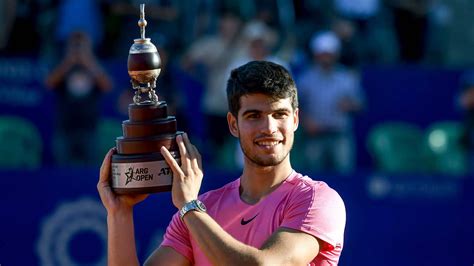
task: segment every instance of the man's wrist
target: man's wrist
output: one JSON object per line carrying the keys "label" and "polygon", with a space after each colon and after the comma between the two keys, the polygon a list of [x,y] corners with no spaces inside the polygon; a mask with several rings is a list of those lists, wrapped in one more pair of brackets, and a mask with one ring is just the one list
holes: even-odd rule
{"label": "man's wrist", "polygon": [[112,217],[121,217],[126,216],[133,215],[133,206],[131,207],[117,208],[111,209],[107,209],[107,216]]}
{"label": "man's wrist", "polygon": [[182,208],[180,208],[179,213],[180,218],[181,218],[182,221],[184,217],[188,212],[192,211],[195,211],[206,212],[207,210],[205,205],[200,200],[196,199],[194,200],[192,200],[184,204]]}
{"label": "man's wrist", "polygon": [[107,216],[107,224],[110,226],[120,226],[118,227],[128,224],[133,223],[133,212],[117,212],[113,213],[109,213]]}

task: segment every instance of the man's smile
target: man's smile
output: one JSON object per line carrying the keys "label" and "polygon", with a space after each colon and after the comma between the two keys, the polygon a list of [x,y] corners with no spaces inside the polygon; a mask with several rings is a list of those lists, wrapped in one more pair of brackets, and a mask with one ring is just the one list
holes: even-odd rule
{"label": "man's smile", "polygon": [[253,142],[257,145],[263,148],[270,148],[274,147],[283,142],[283,140],[282,138],[274,137],[259,137]]}

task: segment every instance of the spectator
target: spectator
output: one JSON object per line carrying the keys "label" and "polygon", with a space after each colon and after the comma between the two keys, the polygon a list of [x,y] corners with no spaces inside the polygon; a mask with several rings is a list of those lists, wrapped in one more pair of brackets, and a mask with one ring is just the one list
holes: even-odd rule
{"label": "spectator", "polygon": [[339,39],[341,43],[339,54],[339,62],[343,65],[350,68],[356,68],[360,66],[361,62],[363,50],[361,44],[364,43],[358,35],[356,28],[354,25],[354,23],[349,20],[341,19],[337,19],[332,25],[332,29]]}
{"label": "spectator", "polygon": [[417,63],[424,59],[426,47],[428,28],[428,13],[430,6],[430,0],[389,0],[388,2],[392,9],[394,20],[394,25],[399,47],[399,56],[401,61],[407,63]]}
{"label": "spectator", "polygon": [[388,43],[380,34],[381,29],[384,27],[378,18],[381,16],[380,5],[380,0],[334,0],[334,7],[337,18],[333,24],[333,29],[340,39],[342,44],[340,56],[340,62],[345,65],[351,67],[356,67],[363,63],[370,63],[379,62],[382,58],[383,54],[387,48],[380,45],[380,43]]}
{"label": "spectator", "polygon": [[246,63],[250,61],[261,61],[263,60],[272,62],[283,65],[285,68],[289,69],[288,64],[281,59],[273,55],[273,49],[279,37],[277,32],[268,26],[263,22],[258,20],[254,20],[247,23],[244,28],[242,32],[242,39],[244,47],[244,53],[238,58],[232,62],[231,67],[226,73],[230,73],[230,69],[232,69],[238,66]]}
{"label": "spectator", "polygon": [[[238,16],[230,12],[224,12],[219,19],[218,29],[217,33],[205,36],[195,41],[190,47],[183,57],[182,64],[183,69],[189,74],[202,82],[204,89],[203,95],[197,99],[194,97],[197,93],[196,89],[187,93],[194,103],[188,105],[191,107],[202,106],[202,110],[204,117],[207,132],[202,132],[208,141],[205,143],[211,147],[211,151],[222,145],[228,130],[227,125],[222,121],[226,121],[227,103],[225,89],[229,66],[238,54],[242,52],[242,48],[238,38],[241,26],[241,21]],[[193,113],[194,120],[198,118],[198,114]],[[201,127],[203,123],[199,121]],[[193,134],[198,134],[195,130]],[[202,99],[201,102],[195,103]]]}
{"label": "spectator", "polygon": [[340,48],[340,41],[333,32],[326,31],[316,35],[311,39],[310,47],[314,57],[314,64],[303,72],[299,80],[299,92],[301,96],[301,106],[302,126],[306,135],[305,148],[305,157],[310,166],[317,171],[333,171],[347,173],[353,169],[355,156],[350,114],[360,110],[362,106],[362,99],[357,77],[354,73],[349,72],[338,64],[338,55]]}
{"label": "spectator", "polygon": [[102,93],[111,89],[111,83],[108,77],[93,54],[91,41],[88,35],[83,32],[75,32],[70,35],[67,43],[67,47],[65,55],[62,60],[47,77],[46,85],[56,92],[57,100],[56,105],[57,123],[56,146],[54,150],[56,162],[60,165],[84,165],[93,163],[96,156],[95,150],[96,130],[100,115],[99,100]]}

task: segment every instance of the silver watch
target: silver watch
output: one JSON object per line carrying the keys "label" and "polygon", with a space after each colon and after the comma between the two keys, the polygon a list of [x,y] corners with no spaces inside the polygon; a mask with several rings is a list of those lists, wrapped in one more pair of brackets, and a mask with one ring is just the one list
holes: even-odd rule
{"label": "silver watch", "polygon": [[179,214],[182,221],[184,216],[184,215],[190,211],[197,211],[206,212],[206,207],[200,200],[196,199],[187,203],[183,206],[179,212]]}

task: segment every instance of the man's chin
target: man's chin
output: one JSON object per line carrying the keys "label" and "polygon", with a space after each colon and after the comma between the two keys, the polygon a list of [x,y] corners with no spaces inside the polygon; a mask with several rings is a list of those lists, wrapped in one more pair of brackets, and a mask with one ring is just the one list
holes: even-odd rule
{"label": "man's chin", "polygon": [[260,158],[249,158],[249,160],[253,162],[255,164],[262,167],[267,167],[276,166],[280,164],[284,161],[285,158],[276,158],[274,157],[264,158],[258,157]]}

